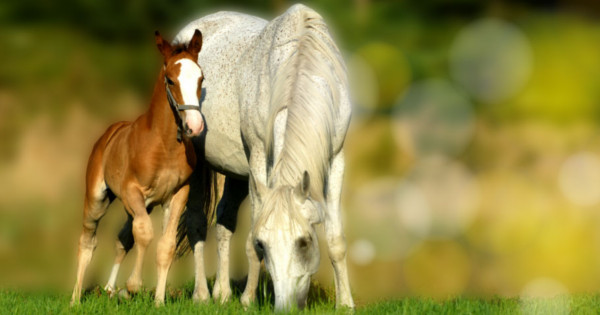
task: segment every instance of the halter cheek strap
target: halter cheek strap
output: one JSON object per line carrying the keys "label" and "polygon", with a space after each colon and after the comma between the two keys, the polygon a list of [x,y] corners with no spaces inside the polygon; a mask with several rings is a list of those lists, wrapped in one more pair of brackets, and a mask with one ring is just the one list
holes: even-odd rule
{"label": "halter cheek strap", "polygon": [[195,110],[200,111],[200,107],[198,105],[194,105],[180,104],[175,100],[172,94],[168,84],[167,78],[165,75],[165,83],[167,95],[167,98],[170,104],[174,109],[178,111],[191,110]]}
{"label": "halter cheek strap", "polygon": [[200,107],[197,105],[179,104],[174,98],[172,94],[168,84],[167,78],[165,75],[165,84],[167,96],[168,101],[175,115],[177,124],[177,138],[178,142],[182,142],[182,137],[183,123],[181,117],[179,113],[180,111],[191,110],[196,110],[200,112]]}

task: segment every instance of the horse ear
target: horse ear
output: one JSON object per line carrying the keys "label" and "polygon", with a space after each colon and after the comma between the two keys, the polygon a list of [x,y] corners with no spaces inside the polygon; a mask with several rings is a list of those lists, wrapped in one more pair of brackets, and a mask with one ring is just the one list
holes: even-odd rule
{"label": "horse ear", "polygon": [[310,189],[310,177],[307,171],[304,171],[303,176],[300,182],[296,188],[294,190],[295,196],[302,202],[307,201],[305,200],[309,197]]}
{"label": "horse ear", "polygon": [[155,38],[157,47],[162,56],[166,59],[171,53],[172,52],[172,48],[169,42],[168,42],[160,35],[159,30],[155,31]]}
{"label": "horse ear", "polygon": [[201,32],[197,29],[196,29],[190,42],[188,46],[188,52],[189,52],[193,55],[197,55],[200,51],[202,47],[203,41],[203,37]]}
{"label": "horse ear", "polygon": [[262,199],[266,191],[266,186],[259,181],[256,181],[252,173],[253,172],[250,172],[249,177],[249,183],[251,190],[255,192],[255,198],[256,196],[258,202],[262,204]]}

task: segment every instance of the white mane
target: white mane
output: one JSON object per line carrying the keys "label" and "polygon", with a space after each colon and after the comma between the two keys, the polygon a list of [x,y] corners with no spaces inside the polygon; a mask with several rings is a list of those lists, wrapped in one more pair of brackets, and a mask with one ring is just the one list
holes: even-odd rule
{"label": "white mane", "polygon": [[[325,195],[327,175],[333,153],[332,139],[336,130],[335,125],[340,102],[340,85],[345,86],[347,78],[341,55],[330,36],[324,21],[315,11],[303,11],[304,26],[299,30],[297,51],[283,64],[273,78],[266,140],[265,144],[270,172],[268,182],[269,186],[280,185],[297,185],[304,171],[308,171],[311,177],[311,194],[315,199],[322,200]],[[278,157],[274,157],[274,125],[276,114],[287,108],[287,116],[282,150]]]}

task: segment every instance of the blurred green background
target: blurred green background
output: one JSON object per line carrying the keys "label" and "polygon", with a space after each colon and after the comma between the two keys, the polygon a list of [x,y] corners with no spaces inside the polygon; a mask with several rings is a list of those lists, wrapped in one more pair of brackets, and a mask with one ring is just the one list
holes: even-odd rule
{"label": "blurred green background", "polygon": [[[416,1],[330,0],[305,2],[324,16],[347,62],[355,113],[346,142],[347,168],[343,198],[351,282],[358,303],[409,296],[445,297],[458,295],[503,296],[569,294],[600,291],[600,3],[593,0],[562,1],[456,0]],[[157,29],[170,39],[190,20],[224,9],[240,11],[271,19],[293,4],[285,0],[253,1],[184,0],[180,1],[52,1],[24,0],[0,2],[0,286],[7,288],[55,288],[68,292],[74,282],[76,248],[81,222],[85,165],[92,145],[111,122],[134,118],[146,109],[160,64],[152,33]],[[126,215],[117,201],[101,223],[98,250],[87,275],[88,284],[104,284],[110,270],[115,236]],[[233,252],[234,276],[243,277],[246,261],[242,248],[247,226],[248,209],[245,203]],[[193,279],[189,256],[173,265],[171,285]],[[333,283],[330,264],[324,251],[316,279],[329,287]],[[216,255],[212,233],[206,253],[208,275],[214,274]],[[146,286],[154,286],[154,257],[151,251],[144,273]],[[129,256],[118,283],[123,286],[133,259]],[[155,211],[155,231],[160,231],[160,210]]]}

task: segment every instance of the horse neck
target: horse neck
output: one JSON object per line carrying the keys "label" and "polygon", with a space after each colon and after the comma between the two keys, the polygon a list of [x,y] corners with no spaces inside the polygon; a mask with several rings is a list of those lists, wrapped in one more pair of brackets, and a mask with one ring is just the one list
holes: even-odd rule
{"label": "horse neck", "polygon": [[165,84],[164,81],[164,69],[162,69],[155,84],[150,106],[145,115],[147,126],[153,132],[158,133],[165,143],[170,143],[177,144],[177,124],[173,112],[168,103]]}
{"label": "horse neck", "polygon": [[284,147],[273,168],[270,176],[272,187],[289,186],[295,187],[300,183],[303,174],[305,170],[309,172],[310,178],[310,191],[312,198],[318,201],[323,201],[325,197],[324,187],[324,183],[326,179],[326,173],[328,169],[327,164],[313,159],[306,159],[311,154],[301,155],[297,155],[298,151],[292,150],[288,147]]}

